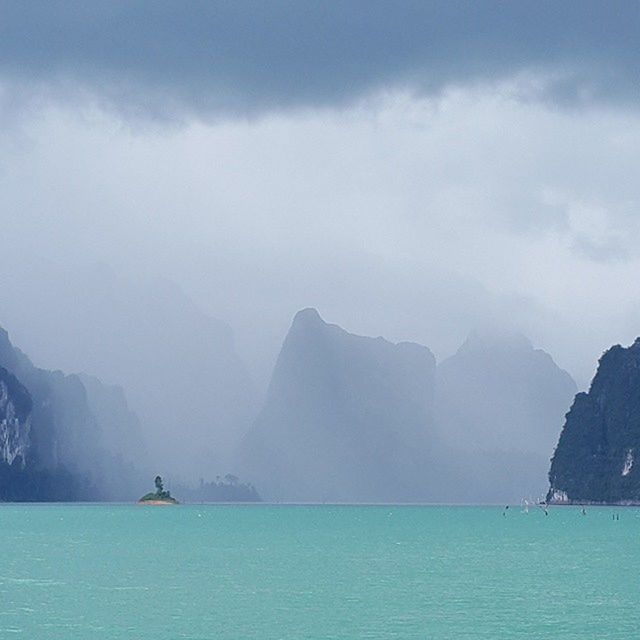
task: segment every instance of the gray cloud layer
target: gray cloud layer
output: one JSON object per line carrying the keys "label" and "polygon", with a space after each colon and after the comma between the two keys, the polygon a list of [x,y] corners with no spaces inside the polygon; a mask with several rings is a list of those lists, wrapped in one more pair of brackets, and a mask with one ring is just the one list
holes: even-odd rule
{"label": "gray cloud layer", "polygon": [[543,96],[561,102],[588,102],[592,100],[637,101],[640,51],[640,3],[633,1],[532,2],[402,1],[363,0],[339,3],[286,1],[272,2],[234,0],[227,2],[189,2],[152,1],[91,3],[77,1],[39,2],[4,1],[0,7],[0,77],[24,88],[67,96],[72,86],[122,110],[165,116],[238,112],[248,114],[275,108],[343,104],[378,89],[407,87],[430,94],[450,84],[498,80],[524,72],[548,78],[542,89]]}

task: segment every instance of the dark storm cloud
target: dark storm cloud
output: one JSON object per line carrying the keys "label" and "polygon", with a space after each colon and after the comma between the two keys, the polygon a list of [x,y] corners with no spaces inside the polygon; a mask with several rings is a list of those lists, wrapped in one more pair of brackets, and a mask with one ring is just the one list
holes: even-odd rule
{"label": "dark storm cloud", "polygon": [[640,45],[640,4],[636,2],[526,2],[398,1],[362,0],[337,3],[315,1],[143,2],[30,2],[5,0],[0,6],[0,77],[22,91],[37,89],[73,98],[73,89],[79,89],[122,108],[161,113],[182,112],[254,112],[287,107],[343,104],[377,89],[403,87],[431,94],[450,84],[499,80],[524,71],[554,78],[545,88],[544,97],[563,104],[607,100],[631,102],[638,100]]}

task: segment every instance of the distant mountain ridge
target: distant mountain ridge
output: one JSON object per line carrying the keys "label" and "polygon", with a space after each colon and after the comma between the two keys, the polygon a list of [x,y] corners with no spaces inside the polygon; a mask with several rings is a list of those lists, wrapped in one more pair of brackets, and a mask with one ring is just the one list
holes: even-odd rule
{"label": "distant mountain ridge", "polygon": [[466,481],[458,499],[473,501],[517,501],[523,498],[537,498],[544,494],[550,455],[557,440],[560,427],[577,388],[570,375],[558,367],[549,354],[534,347],[528,339],[516,332],[473,332],[456,353],[439,364],[436,396],[437,422],[442,439],[464,459]]}
{"label": "distant mountain ridge", "polygon": [[[78,376],[66,375],[59,371],[48,371],[34,366],[26,355],[12,345],[5,329],[0,329],[0,499],[23,500],[66,500],[120,498],[125,496],[135,474],[107,450],[104,444],[102,428],[111,427],[112,422],[102,424],[93,411],[86,390]],[[94,380],[95,388],[101,387],[99,381]],[[128,445],[122,442],[123,449]]]}
{"label": "distant mountain ridge", "polygon": [[[472,333],[455,355],[438,364],[426,346],[355,335],[324,321],[314,308],[296,313],[275,366],[265,403],[227,467],[255,486],[266,500],[329,502],[512,502],[544,492],[549,455],[576,388],[571,377],[523,336],[506,332]],[[251,386],[233,349],[231,334],[203,315],[195,314],[187,344],[187,368],[173,368],[173,357],[182,347],[171,344],[171,336],[185,329],[179,324],[184,312],[164,316],[160,306],[152,322],[126,329],[123,323],[135,321],[136,313],[113,323],[104,345],[111,363],[135,363],[127,378],[146,410],[147,432],[126,400],[123,389],[86,374],[70,375],[38,368],[0,332],[0,418],[0,480],[12,488],[29,487],[27,499],[133,499],[146,487],[147,460],[158,461],[152,451],[147,458],[146,438],[155,439],[155,450],[174,456],[173,442],[181,443],[175,455],[195,451],[191,478],[211,477],[219,470],[223,452],[212,451],[213,444],[230,445],[250,416]],[[129,292],[112,293],[129,307]],[[139,345],[130,342],[137,331],[146,338]]]}
{"label": "distant mountain ridge", "polygon": [[236,351],[232,329],[227,323],[203,312],[181,288],[169,280],[155,278],[132,280],[118,275],[102,264],[89,269],[52,275],[46,286],[39,282],[31,286],[39,294],[26,305],[12,305],[0,301],[0,312],[11,320],[38,361],[66,371],[88,372],[107,384],[124,388],[129,408],[136,414],[150,455],[157,466],[168,479],[196,482],[199,478],[235,470],[230,465],[231,454],[257,414],[257,398],[251,377]]}
{"label": "distant mountain ridge", "polygon": [[637,460],[640,453],[640,338],[627,348],[616,345],[607,350],[600,359],[596,374],[587,393],[578,393],[568,414],[553,457],[549,473],[550,488],[547,499],[561,503],[640,503],[640,465]]}
{"label": "distant mountain ridge", "polygon": [[536,349],[523,336],[501,332],[490,336],[473,333],[455,355],[436,366],[435,357],[426,347],[411,343],[392,344],[383,339],[356,336],[323,321],[315,308],[298,312],[286,337],[272,377],[265,405],[243,444],[240,455],[242,472],[259,486],[265,498],[302,501],[499,502],[543,495],[550,451],[576,387],[569,374],[558,367],[547,353]]}
{"label": "distant mountain ridge", "polygon": [[369,338],[349,334],[338,326],[325,323],[315,309],[305,309],[295,316],[277,361],[265,404],[241,450],[241,468],[244,476],[256,480],[262,494],[268,498],[307,501],[355,501],[418,500],[425,495],[424,484],[415,482],[417,474],[423,471],[426,449],[424,424],[431,421],[435,358],[426,347],[410,343],[393,344],[381,338]]}
{"label": "distant mountain ridge", "polygon": [[94,376],[82,373],[78,377],[85,389],[88,404],[92,413],[100,426],[102,444],[109,454],[121,458],[129,463],[135,462],[139,465],[146,461],[148,454],[147,447],[138,416],[129,406],[124,390],[119,386],[106,384]]}

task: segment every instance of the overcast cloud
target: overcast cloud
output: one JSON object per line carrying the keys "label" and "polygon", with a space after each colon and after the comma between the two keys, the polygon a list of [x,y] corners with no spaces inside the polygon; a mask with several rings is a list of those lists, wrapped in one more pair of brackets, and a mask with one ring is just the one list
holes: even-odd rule
{"label": "overcast cloud", "polygon": [[3,295],[0,321],[41,364],[59,367],[59,354],[35,338],[46,326],[47,316],[29,317],[29,302],[42,286],[55,287],[68,273],[100,262],[133,279],[161,276],[177,281],[207,313],[229,321],[255,377],[264,384],[291,317],[300,307],[317,306],[325,318],[355,332],[426,343],[440,358],[450,354],[472,328],[488,324],[520,329],[585,385],[602,350],[614,342],[629,342],[640,332],[638,227],[640,130],[638,105],[639,3],[475,3],[449,2],[251,3],[1,3],[0,8],[0,82],[4,120],[0,133],[0,183]]}
{"label": "overcast cloud", "polygon": [[419,1],[353,0],[349,2],[296,1],[240,1],[208,2],[146,1],[95,3],[76,1],[28,2],[5,1],[0,8],[0,72],[3,78],[25,92],[71,102],[85,94],[130,114],[181,117],[252,113],[295,106],[343,105],[373,91],[403,88],[429,95],[453,84],[499,81],[523,73],[534,73],[542,80],[536,93],[560,103],[637,102],[640,6],[636,1],[519,2],[451,0]]}

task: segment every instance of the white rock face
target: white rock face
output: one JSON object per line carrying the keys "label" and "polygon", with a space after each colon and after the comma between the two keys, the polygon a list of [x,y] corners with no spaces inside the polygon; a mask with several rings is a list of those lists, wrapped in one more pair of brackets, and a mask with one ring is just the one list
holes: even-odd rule
{"label": "white rock face", "polygon": [[554,490],[551,497],[551,501],[558,504],[561,503],[569,503],[569,498],[566,492],[561,490]]}
{"label": "white rock face", "polygon": [[29,447],[29,441],[30,419],[29,417],[22,421],[17,417],[16,409],[10,396],[8,386],[5,381],[0,380],[0,461],[11,465],[17,457],[21,457],[23,467]]}
{"label": "white rock face", "polygon": [[626,453],[625,459],[623,467],[621,474],[623,476],[627,476],[631,472],[634,462],[633,449],[628,449]]}

